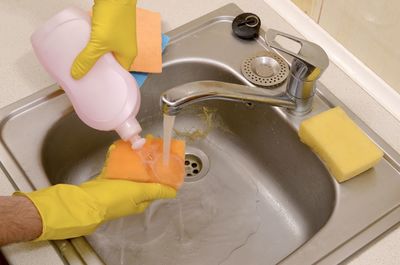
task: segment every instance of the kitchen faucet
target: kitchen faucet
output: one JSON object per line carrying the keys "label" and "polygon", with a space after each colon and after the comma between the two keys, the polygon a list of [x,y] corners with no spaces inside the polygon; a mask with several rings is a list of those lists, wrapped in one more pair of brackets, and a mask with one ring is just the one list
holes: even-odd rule
{"label": "kitchen faucet", "polygon": [[[223,100],[250,102],[259,102],[290,109],[292,113],[299,115],[303,115],[309,112],[312,107],[312,102],[316,89],[316,82],[329,64],[329,58],[323,49],[316,44],[270,28],[265,35],[266,42],[269,47],[289,55],[293,58],[285,92],[277,93],[274,94],[267,89],[263,88],[216,81],[196,81],[177,86],[166,91],[161,96],[161,106],[164,114],[173,115],[177,115],[184,107],[201,101],[218,99]],[[276,36],[281,36],[301,44],[300,50],[296,53],[281,47],[276,41]]]}

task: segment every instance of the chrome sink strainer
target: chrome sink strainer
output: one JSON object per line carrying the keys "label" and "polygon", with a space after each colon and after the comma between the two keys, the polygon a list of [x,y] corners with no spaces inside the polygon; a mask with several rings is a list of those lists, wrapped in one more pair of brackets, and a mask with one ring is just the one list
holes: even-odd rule
{"label": "chrome sink strainer", "polygon": [[279,85],[285,81],[288,76],[289,72],[289,67],[285,60],[275,53],[266,51],[262,53],[258,54],[243,61],[241,68],[242,73],[247,80],[254,84],[258,86],[269,87],[274,87]]}
{"label": "chrome sink strainer", "polygon": [[209,169],[209,161],[207,155],[199,149],[191,147],[188,147],[186,151],[185,160],[185,172],[186,170],[185,182],[193,182],[201,179],[208,173]]}

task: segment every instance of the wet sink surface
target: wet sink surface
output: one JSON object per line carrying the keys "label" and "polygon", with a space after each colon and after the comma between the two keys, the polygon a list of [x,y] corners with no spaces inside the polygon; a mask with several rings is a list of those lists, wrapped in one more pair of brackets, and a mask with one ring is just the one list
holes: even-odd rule
{"label": "wet sink surface", "polygon": [[[303,118],[292,116],[284,110],[261,104],[216,101],[191,106],[176,117],[176,137],[186,139],[190,161],[197,161],[200,178],[188,176],[176,200],[158,202],[142,215],[117,220],[103,226],[84,243],[71,241],[84,260],[95,253],[107,264],[274,264],[280,262],[291,264],[309,264],[315,262],[341,261],[392,225],[388,220],[377,233],[362,232],[389,213],[395,211],[400,201],[397,190],[400,185],[397,157],[388,146],[380,145],[386,152],[385,160],[358,178],[340,185],[334,181],[318,158],[298,138],[296,128]],[[50,184],[67,183],[78,184],[98,174],[103,164],[108,146],[118,137],[113,132],[98,132],[84,125],[72,110],[67,98],[57,87],[50,87],[2,111],[1,135],[2,145],[0,156],[8,175],[20,189],[40,188]],[[240,73],[240,64],[244,59],[266,49],[261,40],[249,42],[236,39],[229,30],[232,17],[240,12],[235,5],[230,5],[170,33],[172,40],[165,53],[163,74],[150,76],[141,89],[142,103],[139,118],[145,133],[162,136],[162,119],[159,103],[160,94],[171,87],[196,80],[214,80],[236,83],[249,84]],[[310,116],[340,103],[321,86]],[[352,244],[351,240],[362,233],[364,240]],[[368,128],[364,128],[377,142],[382,143]],[[346,249],[340,249],[347,242]]]}

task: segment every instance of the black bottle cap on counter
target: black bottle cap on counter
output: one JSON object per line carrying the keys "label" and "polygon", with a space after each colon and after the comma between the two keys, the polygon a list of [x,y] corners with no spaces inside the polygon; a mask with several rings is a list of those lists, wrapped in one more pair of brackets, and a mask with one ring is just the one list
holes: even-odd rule
{"label": "black bottle cap on counter", "polygon": [[250,40],[258,37],[261,24],[261,22],[260,18],[256,15],[252,13],[242,13],[235,18],[232,23],[232,29],[236,36],[237,36],[242,39],[245,39]]}

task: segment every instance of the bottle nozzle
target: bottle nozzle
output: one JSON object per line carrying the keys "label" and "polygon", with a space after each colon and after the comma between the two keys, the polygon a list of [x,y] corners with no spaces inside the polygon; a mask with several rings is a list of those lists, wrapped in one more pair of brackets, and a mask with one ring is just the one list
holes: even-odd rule
{"label": "bottle nozzle", "polygon": [[142,147],[145,143],[145,139],[140,137],[139,134],[142,130],[140,125],[134,116],[132,116],[129,118],[116,129],[117,132],[121,138],[125,141],[130,141],[132,144],[132,148],[134,149],[138,149]]}
{"label": "bottle nozzle", "polygon": [[146,140],[138,135],[134,135],[130,140],[132,148],[133,149],[138,149],[142,148],[146,141]]}

